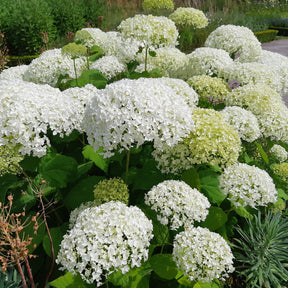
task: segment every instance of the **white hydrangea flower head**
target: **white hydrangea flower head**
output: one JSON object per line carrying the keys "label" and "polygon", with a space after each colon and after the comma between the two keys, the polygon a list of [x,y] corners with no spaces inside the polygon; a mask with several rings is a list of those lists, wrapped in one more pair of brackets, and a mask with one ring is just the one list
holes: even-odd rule
{"label": "white hydrangea flower head", "polygon": [[259,138],[261,136],[261,132],[259,126],[258,120],[257,118],[252,112],[240,107],[236,106],[228,106],[223,109],[223,110],[219,112],[224,116],[225,121],[235,129],[238,133],[241,139],[246,141],[248,142],[252,142]]}
{"label": "white hydrangea flower head", "polygon": [[177,25],[190,26],[194,28],[195,29],[205,28],[208,24],[208,19],[205,15],[201,10],[190,7],[178,7],[171,15],[170,13],[169,19],[171,19]]}
{"label": "white hydrangea flower head", "polygon": [[210,282],[217,279],[224,280],[234,271],[233,262],[233,255],[231,249],[225,239],[217,233],[209,231],[207,228],[197,227],[190,227],[176,235],[173,245],[173,258],[179,270],[180,270],[188,277],[190,281],[195,281]]}
{"label": "white hydrangea flower head", "polygon": [[258,206],[267,206],[268,203],[275,203],[277,200],[277,191],[273,180],[267,172],[255,166],[251,166],[245,163],[236,163],[226,168],[223,173],[219,177],[219,187],[221,191],[224,195],[227,195],[229,200],[233,203],[235,207],[241,207],[249,206],[255,208]]}
{"label": "white hydrangea flower head", "polygon": [[[186,54],[182,52],[176,47],[163,47],[155,50],[156,56],[154,57],[148,56],[148,61],[149,69],[158,69],[163,76],[174,78],[186,79],[186,74],[188,62],[189,60]],[[136,59],[140,64],[137,68],[136,72],[141,72],[145,71],[145,63],[144,65],[145,57],[145,53],[143,52],[137,55]]]}
{"label": "white hydrangea flower head", "polygon": [[193,111],[193,119],[195,122],[195,130],[190,132],[190,134],[184,138],[183,142],[189,149],[189,153],[188,158],[192,164],[200,164],[209,163],[213,165],[218,165],[223,168],[235,163],[238,161],[239,154],[241,150],[241,142],[239,134],[235,131],[233,127],[225,122],[223,115],[219,112],[212,109],[206,109],[198,108]]}
{"label": "white hydrangea flower head", "polygon": [[23,80],[24,73],[25,73],[28,68],[28,65],[19,65],[17,66],[11,67],[3,70],[0,74],[0,81],[3,80]]}
{"label": "white hydrangea flower head", "polygon": [[280,145],[276,144],[275,143],[271,149],[270,148],[270,153],[281,163],[287,160],[288,156],[288,153],[284,147]]}
{"label": "white hydrangea flower head", "polygon": [[249,84],[242,87],[239,87],[228,94],[225,100],[226,106],[236,106],[245,107],[245,109],[250,111],[257,117],[261,133],[265,137],[270,137],[274,140],[278,141],[282,141],[288,144],[288,109],[282,99],[280,95],[268,86],[260,84],[255,85]]}
{"label": "white hydrangea flower head", "polygon": [[222,76],[227,82],[231,80],[235,80],[240,81],[241,85],[252,84],[261,84],[270,86],[274,90],[279,93],[283,90],[283,83],[281,77],[280,70],[273,66],[268,65],[255,62],[243,63],[236,62],[231,65],[224,68]]}
{"label": "white hydrangea flower head", "polygon": [[174,2],[171,0],[144,0],[142,4],[142,8],[145,9],[152,9],[156,10],[163,9],[173,10],[174,8]]}
{"label": "white hydrangea flower head", "polygon": [[[55,87],[56,84],[60,75],[68,74],[71,78],[75,78],[74,66],[72,58],[66,55],[62,55],[61,49],[54,49],[52,50],[48,50],[44,52],[37,58],[32,61],[25,72],[23,78],[25,81],[29,81],[38,84],[47,84],[53,87]],[[80,75],[86,68],[86,59],[82,57],[82,58],[75,59],[76,67],[77,74]]]}
{"label": "white hydrangea flower head", "polygon": [[178,44],[177,40],[178,36],[178,31],[174,22],[166,17],[162,16],[145,15],[139,14],[133,17],[123,20],[118,27],[119,32],[120,31],[124,38],[134,38],[142,42],[146,48],[152,46],[156,48],[166,46],[170,46],[174,47]]}
{"label": "white hydrangea flower head", "polygon": [[230,90],[228,84],[221,78],[213,77],[206,75],[195,75],[197,76],[190,77],[187,81],[188,84],[195,90],[198,95],[200,99],[205,99],[211,101],[216,101],[223,100]]}
{"label": "white hydrangea flower head", "polygon": [[187,74],[188,78],[197,75],[204,75],[221,77],[224,69],[233,63],[232,59],[227,52],[221,49],[212,48],[206,47],[201,47],[196,49],[191,53],[186,56],[189,58],[189,63],[187,69]]}
{"label": "white hydrangea flower head", "polygon": [[19,80],[17,81],[0,80],[0,145],[5,145],[20,146],[19,150],[21,154],[26,155],[34,154],[34,156],[41,157],[46,154],[46,146],[50,145],[49,139],[46,135],[49,128],[54,135],[59,134],[60,136],[69,135],[75,129],[80,129],[80,125],[83,115],[83,106],[78,112],[79,106],[78,102],[71,97],[65,96],[60,90],[47,85],[38,85],[34,83]]}
{"label": "white hydrangea flower head", "polygon": [[267,65],[274,68],[272,70],[277,69],[279,74],[282,85],[282,91],[281,91],[284,95],[288,93],[288,57],[285,56],[278,53],[265,50],[262,50],[261,54],[257,58],[257,62],[260,63]]}
{"label": "white hydrangea flower head", "polygon": [[127,70],[127,66],[119,61],[117,57],[115,56],[104,56],[102,57],[91,64],[90,65],[90,69],[96,69],[98,70],[105,75],[108,80],[109,80],[126,71]]}
{"label": "white hydrangea flower head", "polygon": [[169,225],[170,230],[176,230],[183,226],[185,227],[193,225],[194,221],[200,222],[205,220],[209,212],[210,203],[206,197],[196,189],[191,187],[183,181],[175,180],[166,180],[153,187],[145,196],[145,204],[151,207],[151,209],[157,212],[157,219],[164,225]]}
{"label": "white hydrangea flower head", "polygon": [[148,259],[148,250],[152,236],[153,227],[152,223],[138,207],[129,207],[123,203],[110,201],[97,207],[87,208],[80,213],[72,229],[63,238],[57,258],[56,262],[61,265],[61,270],[67,270],[74,274],[79,273],[82,279],[88,283],[96,283],[97,287],[101,286],[107,276],[117,270],[121,270],[123,274],[129,271],[130,268],[136,267],[140,267],[142,263]]}
{"label": "white hydrangea flower head", "polygon": [[124,63],[128,63],[135,60],[137,52],[138,52],[142,42],[138,41],[138,40],[133,38],[125,39],[125,37],[122,37],[121,33],[114,31],[108,31],[110,32],[106,32],[107,36],[106,40],[101,48],[105,53],[106,56],[112,55],[117,57],[119,61]]}
{"label": "white hydrangea flower head", "polygon": [[159,148],[163,146],[163,142],[170,146],[175,145],[192,130],[194,129],[194,122],[192,118],[192,109],[186,101],[186,96],[182,96],[171,87],[164,84],[162,78],[141,78],[136,80],[124,79],[107,85],[105,89],[99,90],[87,106],[82,126],[88,137],[89,144],[94,147],[96,152],[101,146],[104,150],[103,157],[109,157],[114,155],[114,151],[128,150],[134,146],[138,147],[147,141],[153,142],[155,148]]}
{"label": "white hydrangea flower head", "polygon": [[261,54],[262,50],[261,44],[257,38],[254,34],[249,28],[242,26],[230,25],[222,25],[214,30],[207,38],[205,42],[204,46],[207,47],[222,49],[228,52],[230,56],[240,62],[254,62],[259,55]]}
{"label": "white hydrangea flower head", "polygon": [[[79,33],[78,31],[76,32],[75,36],[75,40],[79,40],[83,41],[83,44],[88,47],[90,48],[93,46],[98,46],[102,48],[107,39],[107,35],[105,32],[98,28],[84,28],[80,30],[79,31],[85,31],[89,33],[90,35],[90,37],[82,37],[86,35],[83,33]],[[77,34],[77,33],[78,32],[78,37]]]}

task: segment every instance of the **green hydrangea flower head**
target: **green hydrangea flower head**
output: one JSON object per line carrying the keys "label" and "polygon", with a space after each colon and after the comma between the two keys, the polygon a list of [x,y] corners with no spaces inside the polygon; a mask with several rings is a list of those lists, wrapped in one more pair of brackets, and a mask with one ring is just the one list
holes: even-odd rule
{"label": "green hydrangea flower head", "polygon": [[142,4],[142,8],[145,10],[146,9],[152,9],[159,10],[161,9],[174,10],[174,4],[172,0],[144,0]]}
{"label": "green hydrangea flower head", "polygon": [[286,162],[282,162],[284,163],[275,164],[271,165],[271,167],[274,173],[275,174],[283,181],[287,183],[288,183],[288,163]]}
{"label": "green hydrangea flower head", "polygon": [[5,146],[0,146],[0,176],[2,176],[8,173],[14,174],[18,174],[21,173],[19,162],[21,162],[24,158],[24,156],[20,154],[17,148],[13,146],[9,145],[3,145]]}
{"label": "green hydrangea flower head", "polygon": [[85,45],[85,43],[92,41],[93,39],[91,35],[88,31],[84,30],[78,30],[75,34],[74,40],[77,42],[79,42]]}
{"label": "green hydrangea flower head", "polygon": [[184,144],[188,146],[190,154],[189,153],[188,159],[194,164],[202,164],[209,163],[213,165],[218,165],[223,168],[231,165],[237,162],[241,148],[241,142],[239,134],[230,125],[225,122],[223,115],[219,112],[212,109],[206,109],[198,108],[193,111],[193,119],[195,122],[195,130],[190,133],[184,140]]}
{"label": "green hydrangea flower head", "polygon": [[94,190],[94,196],[95,200],[94,202],[98,205],[111,201],[118,201],[123,203],[128,204],[129,200],[129,196],[128,187],[121,178],[112,178],[110,179],[106,179],[101,181],[97,184],[95,185]]}
{"label": "green hydrangea flower head", "polygon": [[204,99],[209,101],[213,100],[217,100],[216,101],[225,99],[225,98],[230,91],[228,84],[222,79],[221,78],[213,77],[206,75],[197,75],[188,79],[187,82],[197,93],[200,99]]}
{"label": "green hydrangea flower head", "polygon": [[80,44],[75,44],[77,43],[73,42],[62,47],[62,54],[65,55],[69,56],[74,59],[77,58],[88,55],[87,54],[87,49],[84,45]]}
{"label": "green hydrangea flower head", "polygon": [[205,28],[208,24],[208,20],[204,13],[201,10],[190,7],[179,7],[169,16],[169,20],[170,19],[177,25],[190,26],[194,28],[195,29]]}

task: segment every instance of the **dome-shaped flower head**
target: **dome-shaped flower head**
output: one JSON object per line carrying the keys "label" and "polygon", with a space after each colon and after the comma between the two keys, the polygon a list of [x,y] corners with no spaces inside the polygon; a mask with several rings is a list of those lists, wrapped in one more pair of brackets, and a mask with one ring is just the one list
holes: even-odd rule
{"label": "dome-shaped flower head", "polygon": [[194,129],[194,122],[192,118],[192,113],[193,109],[187,102],[186,95],[181,94],[179,90],[175,90],[170,86],[164,84],[160,78],[141,78],[137,80],[123,79],[106,86],[106,88],[98,91],[87,106],[82,126],[88,137],[89,144],[94,147],[96,152],[102,146],[104,153],[104,157],[109,157],[113,155],[116,150],[122,151],[123,149],[128,150],[134,146],[138,147],[147,141],[153,142],[154,146],[159,148],[163,146],[163,142],[170,146],[175,145],[192,130]]}
{"label": "dome-shaped flower head", "polygon": [[10,145],[2,145],[4,146],[0,146],[0,176],[2,176],[8,173],[13,174],[17,174],[21,173],[21,170],[19,164],[24,158],[24,156],[20,154],[17,148]]}
{"label": "dome-shaped flower head", "polygon": [[261,44],[257,38],[254,34],[249,28],[242,26],[230,25],[223,25],[215,29],[207,38],[204,45],[207,47],[222,49],[228,52],[232,58],[236,59],[241,62],[251,62],[256,61],[256,59],[261,53],[262,49]]}
{"label": "dome-shaped flower head", "polygon": [[75,33],[75,37],[74,39],[77,43],[78,41],[80,42],[84,45],[90,48],[93,46],[98,46],[102,48],[107,38],[107,34],[105,32],[98,28],[83,28]]}
{"label": "dome-shaped flower head", "polygon": [[279,162],[283,162],[287,160],[288,156],[288,153],[285,148],[280,145],[276,144],[274,144],[272,148],[270,150],[271,155],[275,157]]}
{"label": "dome-shaped flower head", "polygon": [[73,42],[66,45],[61,48],[61,51],[63,55],[67,55],[74,59],[78,58],[82,56],[87,56],[87,49],[84,45],[80,44],[75,44],[77,43]]}
{"label": "dome-shaped flower head", "polygon": [[60,269],[79,274],[82,279],[88,283],[95,283],[99,288],[107,276],[115,271],[121,270],[123,274],[129,271],[130,268],[139,267],[148,259],[148,250],[152,236],[153,227],[152,223],[138,207],[129,207],[123,203],[112,201],[96,207],[87,208],[80,213],[73,228],[65,235],[62,241],[56,262],[62,266]]}
{"label": "dome-shaped flower head", "polygon": [[194,221],[201,222],[199,221],[204,221],[209,211],[210,204],[207,198],[196,189],[191,187],[183,181],[173,180],[166,180],[153,187],[145,196],[145,204],[151,206],[151,209],[157,212],[157,219],[164,225],[169,225],[171,230],[176,230],[180,227],[193,225]]}
{"label": "dome-shaped flower head", "polygon": [[171,0],[144,0],[142,4],[142,8],[145,9],[159,10],[162,9],[173,10],[174,8],[174,2]]}
{"label": "dome-shaped flower head", "polygon": [[24,74],[28,68],[30,66],[26,65],[19,65],[17,66],[10,67],[8,68],[3,70],[0,74],[0,80],[23,80]]}
{"label": "dome-shaped flower head", "polygon": [[152,47],[152,46],[156,48],[166,46],[170,46],[175,47],[177,44],[178,32],[176,26],[173,21],[163,16],[143,15],[139,15],[123,20],[118,27],[118,29],[121,33],[124,38],[134,38],[142,42],[145,47]]}
{"label": "dome-shaped flower head", "polygon": [[282,162],[284,163],[275,164],[271,165],[271,168],[274,174],[276,174],[280,179],[288,184],[288,163],[286,162]]}
{"label": "dome-shaped flower head", "polygon": [[208,24],[208,20],[204,13],[201,10],[190,7],[179,7],[169,16],[169,20],[170,19],[177,25],[190,26],[195,29],[205,28]]}
{"label": "dome-shaped flower head", "polygon": [[267,172],[255,166],[251,166],[247,164],[243,163],[237,163],[226,168],[223,173],[219,177],[219,187],[221,191],[224,195],[227,195],[229,200],[237,207],[242,206],[242,207],[249,206],[254,208],[257,206],[267,206],[268,203],[275,203],[277,199],[277,191],[274,184],[272,179]]}
{"label": "dome-shaped flower head", "polygon": [[224,116],[225,121],[233,127],[238,133],[241,139],[246,141],[248,142],[252,142],[259,138],[261,134],[258,121],[257,118],[252,112],[240,107],[236,106],[228,106],[223,109],[223,110],[219,112]]}
{"label": "dome-shaped flower head", "polygon": [[187,74],[188,78],[197,75],[202,75],[204,74],[210,76],[214,76],[221,77],[224,68],[232,64],[234,62],[227,52],[221,49],[212,48],[206,47],[200,47],[195,50],[191,53],[187,55],[189,62],[187,68]]}
{"label": "dome-shaped flower head", "polygon": [[183,272],[185,276],[187,276],[190,281],[194,281],[211,282],[217,279],[223,280],[229,276],[234,270],[233,263],[233,255],[231,249],[223,237],[216,233],[210,231],[206,228],[198,227],[190,227],[176,235],[173,245],[173,258],[179,270]]}

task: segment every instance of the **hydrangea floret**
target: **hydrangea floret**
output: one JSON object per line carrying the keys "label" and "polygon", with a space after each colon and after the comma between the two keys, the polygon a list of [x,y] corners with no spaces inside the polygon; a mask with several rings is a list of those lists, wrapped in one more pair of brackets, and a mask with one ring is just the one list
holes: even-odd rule
{"label": "hydrangea floret", "polygon": [[17,65],[19,66],[10,67],[6,69],[3,70],[0,74],[0,81],[3,80],[23,80],[24,75],[29,66],[27,65]]}
{"label": "hydrangea floret", "polygon": [[288,153],[284,147],[280,145],[276,144],[275,143],[271,149],[270,148],[270,153],[280,162],[282,162],[286,161],[288,157]]}
{"label": "hydrangea floret", "polygon": [[157,212],[157,219],[164,225],[168,225],[171,230],[176,230],[183,226],[185,227],[193,225],[194,221],[200,222],[205,220],[208,213],[208,209],[210,206],[208,199],[195,188],[192,188],[183,181],[175,180],[166,180],[153,187],[145,196],[145,204],[152,207],[150,208]]}
{"label": "hydrangea floret", "polygon": [[118,27],[118,29],[121,33],[124,38],[134,38],[142,42],[144,47],[150,47],[152,46],[156,48],[166,46],[170,46],[175,47],[177,44],[178,32],[175,23],[171,20],[166,17],[162,16],[145,15],[139,14],[133,17],[123,20]]}
{"label": "hydrangea floret", "polygon": [[177,25],[190,26],[195,29],[205,28],[208,24],[208,19],[205,15],[201,10],[190,7],[178,7],[171,15],[170,13],[169,19],[171,19]]}
{"label": "hydrangea floret", "polygon": [[259,168],[255,166],[251,166],[245,163],[237,163],[226,168],[223,173],[219,177],[219,187],[222,193],[228,196],[228,199],[232,202],[235,207],[241,207],[249,206],[255,208],[258,206],[267,206],[268,203],[275,203],[277,200],[277,191],[273,180],[266,171]]}
{"label": "hydrangea floret", "polygon": [[109,80],[126,71],[127,70],[127,66],[119,61],[117,57],[112,55],[110,56],[104,56],[97,60],[91,64],[90,65],[90,69],[96,69],[98,70],[105,75],[108,80]]}
{"label": "hydrangea floret", "polygon": [[252,112],[240,107],[236,106],[228,106],[223,109],[223,110],[219,112],[224,116],[225,121],[233,127],[238,133],[241,139],[246,141],[248,142],[252,142],[259,138],[261,134],[258,121],[257,118]]}
{"label": "hydrangea floret", "polygon": [[152,223],[138,207],[131,206],[129,207],[123,203],[111,201],[96,207],[87,208],[80,213],[73,228],[65,235],[61,243],[56,262],[61,265],[61,270],[66,270],[75,274],[79,274],[83,280],[89,283],[95,283],[97,287],[101,286],[109,274],[120,270],[124,274],[134,267],[140,267],[144,261],[148,260],[148,250],[152,236],[153,227]]}
{"label": "hydrangea floret", "polygon": [[223,100],[230,90],[228,84],[221,78],[213,77],[206,75],[195,75],[197,76],[190,77],[187,81],[187,82],[197,93],[200,99],[204,99],[210,101],[219,101]]}
{"label": "hydrangea floret", "polygon": [[201,75],[216,76],[221,78],[224,68],[234,63],[232,59],[227,52],[221,49],[212,48],[206,47],[199,47],[186,56],[190,59],[187,68],[187,74],[188,78],[197,75]]}
{"label": "hydrangea floret", "polygon": [[171,0],[144,0],[142,4],[142,8],[150,10],[150,9],[155,10],[165,9],[169,10],[173,10],[174,8],[174,2]]}
{"label": "hydrangea floret", "polygon": [[230,25],[222,25],[215,29],[207,38],[205,42],[204,46],[207,47],[222,49],[228,52],[230,56],[238,61],[243,62],[254,62],[261,53],[262,49],[261,44],[257,38],[254,34],[249,28],[242,26]]}
{"label": "hydrangea floret", "polygon": [[0,146],[0,176],[2,176],[8,173],[13,174],[17,174],[21,173],[21,170],[19,164],[24,158],[24,156],[20,154],[17,148],[10,145],[2,145],[4,146]]}
{"label": "hydrangea floret", "polygon": [[176,144],[194,128],[194,122],[192,118],[192,109],[186,101],[186,96],[180,94],[169,86],[164,84],[160,78],[141,78],[136,80],[124,79],[107,85],[105,89],[99,90],[87,105],[85,115],[83,121],[82,126],[88,137],[88,142],[97,151],[101,146],[103,149],[103,156],[108,157],[112,156],[116,150],[122,151],[127,150],[133,147],[138,147],[147,141],[153,143],[155,147],[162,147],[165,141],[167,145],[172,146]]}
{"label": "hydrangea floret", "polygon": [[217,233],[209,231],[207,228],[197,227],[189,227],[189,228],[178,234],[175,237],[173,245],[173,258],[179,270],[191,281],[211,282],[217,279],[224,280],[234,271],[233,262],[233,255],[231,249],[225,239]]}

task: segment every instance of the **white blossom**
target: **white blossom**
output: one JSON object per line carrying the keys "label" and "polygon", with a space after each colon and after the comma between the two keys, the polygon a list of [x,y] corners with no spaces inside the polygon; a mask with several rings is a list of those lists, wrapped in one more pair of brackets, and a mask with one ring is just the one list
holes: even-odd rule
{"label": "white blossom", "polygon": [[19,65],[17,66],[11,67],[3,70],[0,74],[0,81],[3,80],[23,80],[24,73],[25,73],[28,68],[28,65]]}
{"label": "white blossom", "polygon": [[180,270],[188,277],[190,281],[195,281],[210,282],[217,279],[223,280],[229,276],[234,270],[233,263],[233,255],[231,249],[223,237],[216,233],[210,231],[206,228],[198,227],[190,227],[176,235],[173,245],[173,257],[179,270]]}
{"label": "white blossom", "polygon": [[256,206],[267,206],[268,203],[275,203],[277,199],[277,191],[273,182],[273,180],[266,171],[259,168],[255,166],[251,166],[247,164],[243,163],[237,163],[226,168],[223,173],[219,177],[219,187],[221,191],[224,195],[227,195],[229,200],[237,207],[241,206],[245,207],[247,205],[251,207],[256,208]]}
{"label": "white blossom", "polygon": [[276,144],[274,144],[272,148],[271,147],[270,152],[280,163],[286,161],[288,157],[288,153],[284,147],[280,145]]}
{"label": "white blossom", "polygon": [[[89,33],[90,35],[90,37],[81,37],[81,33],[78,33],[78,35],[77,34],[78,31],[77,31],[75,36],[75,40],[80,40],[83,41],[83,44],[88,47],[90,48],[93,46],[98,46],[102,48],[103,47],[105,42],[107,39],[107,33],[98,28],[94,28],[90,27],[92,28],[83,28],[80,30],[79,31],[85,31]],[[79,39],[76,37],[79,35]]]}
{"label": "white blossom", "polygon": [[67,270],[74,274],[79,273],[82,279],[88,283],[96,283],[97,287],[101,286],[106,277],[115,271],[120,270],[124,274],[134,267],[140,267],[143,261],[148,260],[148,249],[152,235],[153,228],[152,223],[138,207],[129,207],[123,203],[111,201],[96,207],[87,208],[80,213],[73,228],[65,235],[60,247],[56,262],[62,265],[61,270]]}

